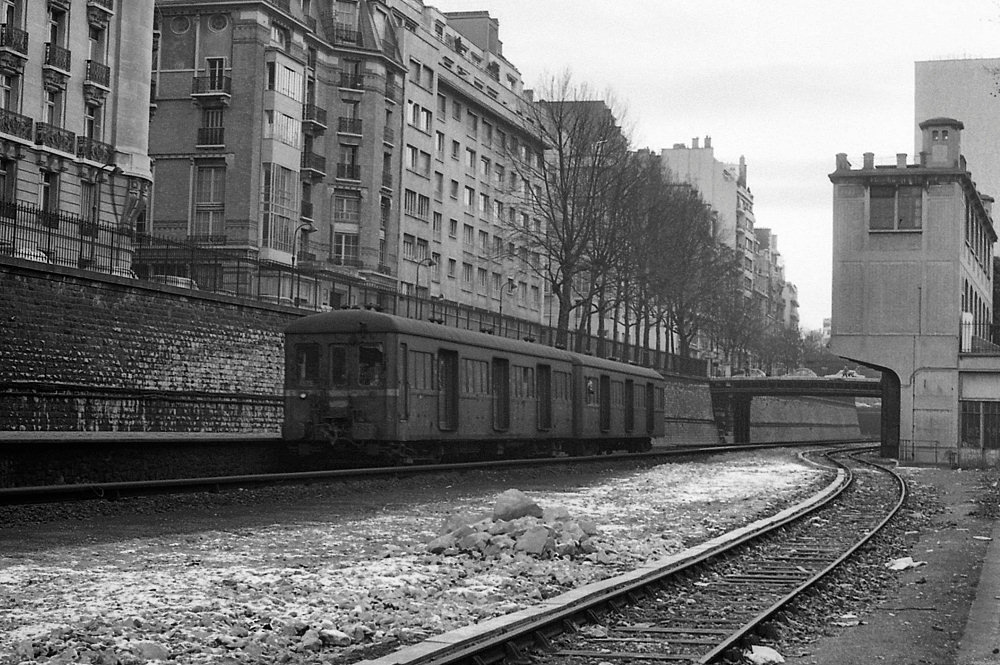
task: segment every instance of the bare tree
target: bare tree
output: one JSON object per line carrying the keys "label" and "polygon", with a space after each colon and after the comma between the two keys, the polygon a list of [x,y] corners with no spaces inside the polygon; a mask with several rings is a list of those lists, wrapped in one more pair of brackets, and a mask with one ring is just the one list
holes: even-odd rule
{"label": "bare tree", "polygon": [[571,311],[583,308],[583,320],[589,320],[592,311],[605,311],[608,304],[601,294],[606,293],[617,253],[621,247],[620,204],[627,191],[622,178],[630,159],[627,140],[609,102],[595,97],[586,84],[577,84],[567,72],[549,79],[539,91],[540,101],[528,104],[522,111],[534,128],[543,144],[544,154],[531,154],[530,146],[508,146],[509,161],[516,174],[512,188],[520,206],[541,224],[524,223],[524,218],[508,224],[507,236],[524,248],[524,254],[545,256],[543,261],[522,261],[526,270],[533,271],[549,284],[558,303],[556,344],[567,345]]}

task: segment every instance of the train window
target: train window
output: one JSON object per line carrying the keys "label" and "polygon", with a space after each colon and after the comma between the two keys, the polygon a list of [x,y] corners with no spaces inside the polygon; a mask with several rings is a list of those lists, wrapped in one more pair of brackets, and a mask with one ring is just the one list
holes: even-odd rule
{"label": "train window", "polygon": [[410,351],[410,362],[409,385],[416,390],[434,390],[433,377],[433,363],[434,357],[432,353],[414,351]]}
{"label": "train window", "polygon": [[358,351],[358,384],[362,386],[380,387],[384,385],[385,377],[385,359],[382,344],[378,343],[359,344]]}
{"label": "train window", "polygon": [[347,386],[348,379],[347,345],[341,344],[333,344],[329,346],[330,368],[330,382],[332,386]]}
{"label": "train window", "polygon": [[552,424],[552,376],[551,367],[547,365],[538,365],[537,372],[537,393],[538,397],[537,410],[537,426],[539,430],[546,430],[551,428]]}
{"label": "train window", "polygon": [[611,403],[615,406],[623,406],[623,384],[619,381],[611,381]]}
{"label": "train window", "polygon": [[531,398],[535,397],[534,368],[530,367],[523,367],[521,372],[523,388],[523,396],[526,397]]}
{"label": "train window", "polygon": [[568,401],[570,398],[570,374],[566,372],[557,372],[559,371],[553,373],[553,397],[557,400]]}
{"label": "train window", "polygon": [[493,370],[493,428],[498,431],[506,431],[510,424],[510,373],[509,361],[504,358],[493,358],[492,362]]}
{"label": "train window", "polygon": [[315,384],[319,377],[319,344],[297,344],[295,347],[295,362],[294,366],[295,376],[295,382],[300,385],[306,385]]}
{"label": "train window", "polygon": [[586,377],[585,382],[585,403],[589,405],[596,404],[597,402],[597,383],[594,377]]}
{"label": "train window", "polygon": [[487,362],[473,359],[462,359],[463,385],[463,393],[469,395],[489,394],[489,366]]}

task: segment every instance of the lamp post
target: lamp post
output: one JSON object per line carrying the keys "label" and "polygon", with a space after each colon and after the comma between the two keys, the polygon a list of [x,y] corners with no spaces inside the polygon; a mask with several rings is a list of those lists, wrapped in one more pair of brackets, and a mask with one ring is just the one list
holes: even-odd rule
{"label": "lamp post", "polygon": [[503,336],[503,304],[505,292],[513,293],[516,288],[516,285],[512,277],[508,277],[506,285],[501,287],[500,291],[499,314],[499,321],[500,335]]}
{"label": "lamp post", "polygon": [[[417,301],[417,318],[422,320],[422,300],[419,294],[420,270],[422,266],[434,267],[437,263],[431,258],[428,257],[421,260],[417,263],[414,293]],[[430,290],[428,285],[428,287],[428,293]]]}
{"label": "lamp post", "polygon": [[[318,230],[311,222],[303,222],[297,226],[293,232],[292,241],[292,265],[296,288],[295,289],[295,297],[294,304],[298,306],[300,288],[301,284],[301,277],[296,269],[297,265],[298,245],[298,238],[300,230],[305,236]],[[280,289],[278,294],[280,297]]]}

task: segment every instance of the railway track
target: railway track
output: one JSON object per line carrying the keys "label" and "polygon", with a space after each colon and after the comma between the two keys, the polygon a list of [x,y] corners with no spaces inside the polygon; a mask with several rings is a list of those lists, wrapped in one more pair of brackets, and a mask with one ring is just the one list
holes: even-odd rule
{"label": "railway track", "polygon": [[906,484],[892,470],[860,459],[857,455],[842,451],[827,455],[827,463],[839,467],[837,479],[812,499],[766,520],[706,543],[680,560],[666,560],[638,571],[554,598],[533,609],[442,636],[368,663],[380,665],[440,665],[509,663],[543,665],[596,665],[600,663],[697,663],[738,662],[745,648],[767,643],[774,630],[773,623],[788,604],[812,587],[878,532],[903,505]]}
{"label": "railway track", "polygon": [[[114,499],[147,494],[216,491],[234,487],[271,485],[285,483],[302,483],[436,473],[447,471],[582,463],[586,462],[620,460],[666,459],[783,447],[813,447],[831,442],[781,442],[783,443],[664,447],[641,453],[617,453],[609,455],[520,459],[442,464],[410,465],[272,473],[207,476],[107,482],[98,482],[0,487],[0,505],[16,505],[20,504],[101,499]],[[859,443],[845,440],[844,445]]]}

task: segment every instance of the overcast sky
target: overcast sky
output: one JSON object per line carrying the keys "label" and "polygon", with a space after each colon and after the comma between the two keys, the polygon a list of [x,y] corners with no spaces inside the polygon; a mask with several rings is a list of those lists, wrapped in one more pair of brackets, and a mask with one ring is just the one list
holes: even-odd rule
{"label": "overcast sky", "polygon": [[545,76],[569,68],[577,79],[600,91],[609,90],[627,108],[626,126],[631,127],[634,146],[658,150],[709,134],[717,160],[736,163],[742,154],[748,162],[748,184],[754,195],[756,225],[773,229],[786,264],[786,278],[798,285],[802,328],[818,329],[831,310],[831,184],[827,177],[839,151],[859,165],[862,152],[875,152],[877,163],[894,163],[896,152],[914,153],[914,61],[1000,56],[1000,1],[966,0],[954,4],[921,0],[633,0],[627,3],[590,0],[424,0],[443,11],[486,10],[499,21],[505,57],[521,71],[526,87],[539,87]]}

